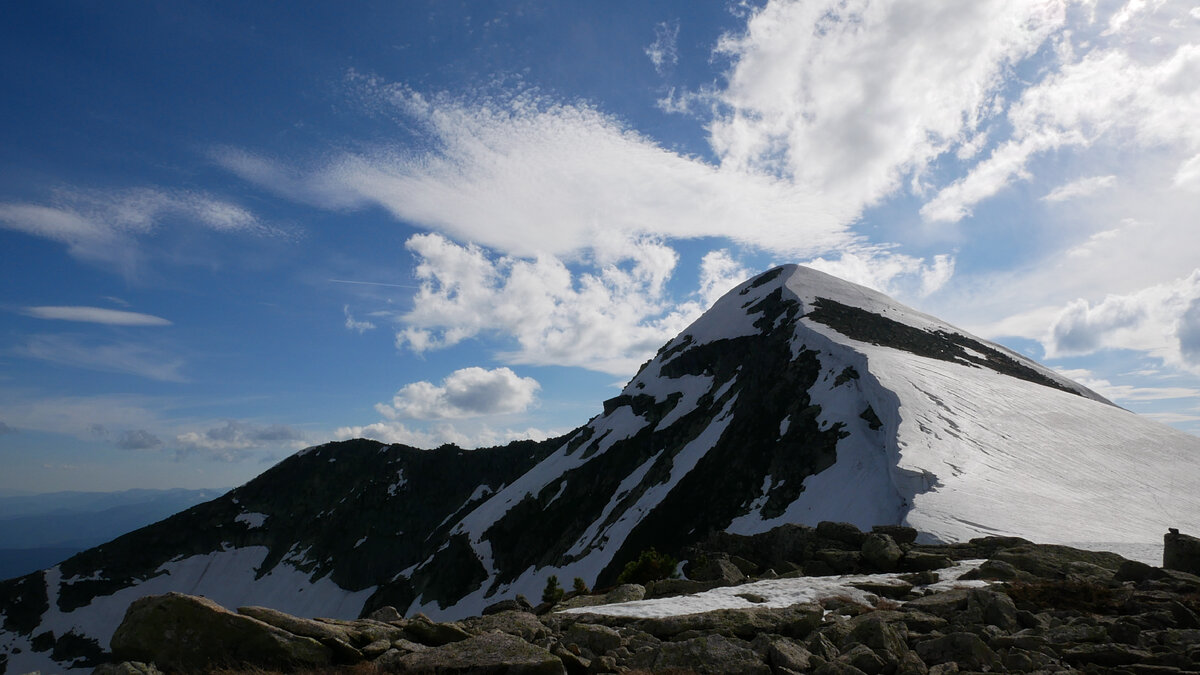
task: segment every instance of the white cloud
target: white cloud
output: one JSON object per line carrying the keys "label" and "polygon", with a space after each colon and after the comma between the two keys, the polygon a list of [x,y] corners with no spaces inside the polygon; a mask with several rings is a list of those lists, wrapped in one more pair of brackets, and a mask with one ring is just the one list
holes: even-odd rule
{"label": "white cloud", "polygon": [[1049,358],[1092,353],[1101,349],[1130,349],[1145,352],[1173,366],[1182,367],[1200,373],[1200,268],[1187,277],[1142,289],[1131,294],[1109,295],[1096,303],[1081,299],[1070,303],[1057,314],[1042,341]]}
{"label": "white cloud", "polygon": [[543,255],[531,260],[508,257],[493,258],[480,247],[458,245],[438,235],[416,235],[406,244],[419,258],[415,273],[422,283],[411,310],[401,318],[406,327],[397,334],[397,346],[418,351],[446,347],[480,335],[515,339],[516,349],[498,355],[511,363],[578,366],[619,375],[630,375],[642,361],[699,315],[703,308],[696,301],[676,305],[663,289],[678,260],[673,250],[652,240],[608,241],[602,250],[623,251],[623,255],[593,260],[593,271],[575,274],[559,259]]}
{"label": "white cloud", "polygon": [[423,381],[408,384],[398,391],[390,404],[379,404],[375,408],[388,419],[448,419],[520,413],[532,406],[540,384],[532,378],[517,376],[510,368],[483,369],[476,366],[453,371],[438,385]]}
{"label": "white cloud", "polygon": [[559,435],[563,432],[527,428],[523,430],[503,429],[494,429],[486,425],[439,424],[427,429],[410,427],[396,421],[382,421],[370,425],[342,427],[336,430],[335,437],[339,439],[368,438],[387,443],[397,443],[425,449],[432,449],[447,443],[452,443],[464,449],[471,449],[503,445],[515,440],[532,440],[539,441]]}
{"label": "white cloud", "polygon": [[24,313],[37,318],[95,323],[111,325],[134,326],[165,326],[172,325],[171,321],[157,316],[140,313],[85,306],[36,306],[24,308]]}
{"label": "white cloud", "polygon": [[731,257],[727,249],[718,249],[705,254],[701,261],[699,294],[704,308],[710,307],[722,296],[727,292],[750,277],[752,273]]}
{"label": "white cloud", "polygon": [[182,359],[165,354],[156,349],[133,343],[105,343],[68,335],[36,335],[29,338],[24,345],[15,349],[14,353],[22,356],[85,369],[106,372],[124,373],[161,381],[182,382],[187,380],[180,371],[185,364]]}
{"label": "white cloud", "polygon": [[661,22],[655,26],[655,41],[645,49],[645,53],[650,59],[657,73],[661,75],[669,71],[678,62],[677,43],[680,28],[678,20],[671,22]]}
{"label": "white cloud", "polygon": [[1059,202],[1090,195],[1104,189],[1110,188],[1115,185],[1117,180],[1115,175],[1106,175],[1083,178],[1057,187],[1043,197],[1042,201]]}
{"label": "white cloud", "polygon": [[0,203],[0,226],[66,244],[70,254],[81,259],[107,263],[129,268],[136,258],[136,237],[148,234],[165,222],[177,220],[219,231],[239,231],[257,234],[279,234],[278,230],[266,225],[255,215],[242,207],[203,192],[149,188],[123,190],[58,190],[49,204],[15,203]]}
{"label": "white cloud", "polygon": [[[1117,403],[1129,403],[1158,401],[1180,399],[1192,399],[1200,396],[1200,389],[1189,387],[1152,387],[1111,383],[1108,379],[1098,377],[1088,369],[1056,369],[1063,375]],[[1161,412],[1158,416],[1150,415],[1155,418],[1164,416]]]}
{"label": "white cloud", "polygon": [[245,460],[256,450],[282,448],[297,450],[306,446],[304,435],[294,428],[282,425],[263,425],[228,419],[223,424],[200,431],[190,431],[178,434],[175,438],[179,457],[198,455],[216,460],[231,462]]}
{"label": "white cloud", "polygon": [[350,313],[349,306],[345,304],[344,308],[345,322],[345,327],[349,330],[355,331],[361,334],[365,332],[376,328],[375,324],[369,321],[363,320],[358,320]]}
{"label": "white cloud", "polygon": [[998,193],[1015,180],[1031,178],[1027,166],[1033,157],[1055,150],[1087,148],[1107,142],[1127,153],[1134,149],[1167,149],[1180,163],[1174,182],[1180,187],[1191,182],[1193,170],[1191,160],[1200,148],[1200,129],[1190,121],[1200,117],[1200,97],[1195,96],[1195,82],[1200,81],[1200,45],[1185,41],[1158,58],[1133,54],[1119,47],[1093,49],[1076,62],[1068,63],[1022,93],[1020,100],[1009,109],[1007,117],[1013,128],[1012,135],[966,175],[943,189],[920,210],[929,221],[956,221],[971,214],[973,205]]}
{"label": "white cloud", "polygon": [[899,297],[924,297],[942,288],[954,274],[955,259],[948,255],[937,255],[930,264],[921,259],[882,250],[864,250],[860,252],[845,252],[837,259],[818,258],[804,264],[851,282],[878,290],[886,294]]}
{"label": "white cloud", "polygon": [[443,95],[425,96],[403,86],[352,75],[352,81],[399,112],[410,129],[414,125],[423,133],[427,153],[386,149],[343,155],[305,172],[238,149],[216,149],[215,160],[239,176],[293,199],[336,210],[381,205],[399,220],[516,256],[577,256],[591,250],[603,256],[605,245],[648,237],[688,239],[713,236],[787,255],[814,255],[854,243],[847,224],[855,214],[853,208],[773,176],[716,166],[669,151],[588,105],[553,103],[531,93],[465,100]]}
{"label": "white cloud", "polygon": [[854,214],[898,190],[906,176],[920,177],[935,159],[952,148],[974,142],[980,127],[995,114],[1010,68],[1032,54],[1065,23],[1065,2],[996,0],[955,3],[842,1],[804,2],[774,0],[752,16],[744,34],[724,36],[718,50],[733,60],[727,87],[715,95],[724,112],[711,125],[711,142],[725,167],[778,173],[808,192],[847,206]]}

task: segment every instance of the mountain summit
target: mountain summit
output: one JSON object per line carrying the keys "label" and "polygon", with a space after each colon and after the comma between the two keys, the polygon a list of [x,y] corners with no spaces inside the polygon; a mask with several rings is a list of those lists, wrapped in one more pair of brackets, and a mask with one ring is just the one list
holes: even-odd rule
{"label": "mountain summit", "polygon": [[173,590],[204,595],[226,606],[264,605],[302,616],[353,617],[386,605],[439,618],[463,617],[518,593],[536,598],[551,574],[600,586],[613,583],[622,567],[648,547],[674,552],[717,530],[749,535],[786,523],[815,524],[822,520],[911,525],[928,541],[956,541],[989,534],[1015,535],[1042,542],[1142,542],[1155,540],[1168,526],[1200,531],[1200,439],[1139,417],[1035,362],[871,291],[807,268],[789,265],[766,272],[732,290],[642,367],[618,396],[604,402],[603,413],[564,437],[467,452],[450,445],[432,451],[360,440],[310,447],[222,497],[73,557],[54,568],[0,584],[0,673],[87,666],[100,655],[132,599]]}

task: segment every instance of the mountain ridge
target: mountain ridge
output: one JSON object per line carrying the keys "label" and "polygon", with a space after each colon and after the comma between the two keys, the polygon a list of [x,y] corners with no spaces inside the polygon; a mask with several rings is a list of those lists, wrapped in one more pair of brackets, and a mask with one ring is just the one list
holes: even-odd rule
{"label": "mountain ridge", "polygon": [[807,268],[785,265],[743,282],[664,347],[587,424],[557,439],[469,451],[450,446],[426,450],[359,439],[305,449],[224,496],[70,558],[59,566],[0,585],[0,607],[5,614],[0,650],[22,650],[11,663],[33,670],[49,658],[61,667],[73,661],[52,656],[68,635],[77,652],[100,653],[129,602],[143,595],[173,591],[205,595],[226,606],[257,604],[304,616],[356,616],[386,605],[440,619],[476,614],[487,604],[519,594],[536,597],[550,574],[603,587],[646,547],[674,552],[716,531],[750,535],[786,523],[849,522],[859,526],[911,524],[927,542],[960,541],[984,534],[1017,535],[1044,542],[1152,540],[1169,526],[1200,530],[1200,440],[1133,415],[1047,368],[871,291]]}

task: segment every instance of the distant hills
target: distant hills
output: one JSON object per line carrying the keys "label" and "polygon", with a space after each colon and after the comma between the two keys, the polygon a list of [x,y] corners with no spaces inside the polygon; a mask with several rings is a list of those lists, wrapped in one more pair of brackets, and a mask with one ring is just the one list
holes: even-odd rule
{"label": "distant hills", "polygon": [[180,489],[160,490],[135,489],[117,492],[88,492],[76,491],[0,496],[0,579],[12,578],[54,565],[76,553],[113,539],[123,534],[158,521],[197,504],[216,498],[226,491],[219,489],[193,490]]}

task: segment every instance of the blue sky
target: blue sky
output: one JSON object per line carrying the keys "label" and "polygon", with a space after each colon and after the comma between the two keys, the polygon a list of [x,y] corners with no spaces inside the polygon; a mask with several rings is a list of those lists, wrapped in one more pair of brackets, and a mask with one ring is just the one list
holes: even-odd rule
{"label": "blue sky", "polygon": [[235,486],[304,445],[360,435],[428,447],[451,441],[470,447],[562,433],[588,420],[645,359],[737,281],[777,263],[803,262],[889,293],[902,301],[1052,365],[1130,409],[1200,434],[1200,238],[1195,229],[1200,175],[1200,6],[1170,1],[772,2],[22,3],[0,9],[0,251],[0,490]]}

